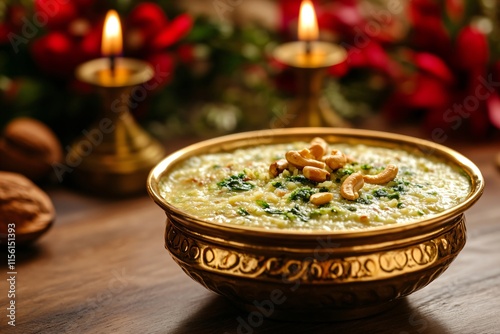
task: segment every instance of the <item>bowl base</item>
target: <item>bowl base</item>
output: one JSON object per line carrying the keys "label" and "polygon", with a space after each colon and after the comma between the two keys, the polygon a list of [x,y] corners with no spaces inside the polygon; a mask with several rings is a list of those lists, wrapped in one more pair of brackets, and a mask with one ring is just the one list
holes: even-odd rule
{"label": "bowl base", "polygon": [[364,307],[360,307],[349,309],[345,308],[341,309],[330,309],[326,308],[320,309],[298,310],[290,309],[265,309],[257,307],[254,305],[232,301],[236,306],[247,313],[249,319],[256,318],[268,318],[274,320],[292,322],[336,322],[354,320],[372,316],[386,311],[400,304],[405,298],[400,298],[395,300],[381,304]]}

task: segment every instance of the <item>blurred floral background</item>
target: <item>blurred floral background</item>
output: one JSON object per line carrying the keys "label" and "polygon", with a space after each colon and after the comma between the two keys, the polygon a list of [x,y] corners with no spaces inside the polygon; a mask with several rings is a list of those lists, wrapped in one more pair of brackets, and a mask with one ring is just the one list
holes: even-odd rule
{"label": "blurred floral background", "polygon": [[[178,135],[208,136],[253,129],[269,128],[295,90],[293,73],[273,59],[272,50],[278,44],[296,39],[297,22],[300,0],[200,0],[178,1],[162,0],[154,2],[126,0],[113,1],[85,0],[8,0],[0,3],[0,128],[16,116],[31,116],[48,124],[65,144],[76,136],[95,118],[100,105],[93,89],[75,79],[74,70],[81,63],[100,56],[101,34],[105,12],[112,7],[120,11],[124,33],[124,55],[148,60],[158,72],[168,73],[162,84],[149,94],[146,102],[132,112],[150,132],[163,139]],[[324,92],[331,106],[354,125],[376,116],[387,122],[417,124],[425,136],[466,136],[478,140],[487,138],[500,129],[500,34],[499,11],[494,0],[343,0],[329,1],[315,0],[315,5],[322,40],[340,43],[350,54],[345,63],[330,68]]]}

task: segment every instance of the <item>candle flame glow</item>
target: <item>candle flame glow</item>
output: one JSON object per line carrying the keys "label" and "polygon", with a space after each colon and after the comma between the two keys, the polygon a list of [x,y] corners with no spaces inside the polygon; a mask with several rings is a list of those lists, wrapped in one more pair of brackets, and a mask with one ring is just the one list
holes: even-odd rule
{"label": "candle flame glow", "polygon": [[312,41],[317,39],[319,34],[318,30],[318,26],[315,12],[311,0],[303,0],[301,4],[299,18],[298,32],[298,36],[299,40],[306,41]]}
{"label": "candle flame glow", "polygon": [[106,16],[105,20],[103,33],[101,50],[103,56],[109,56],[111,57],[120,55],[122,51],[122,34],[120,20],[118,14],[115,10],[109,10]]}

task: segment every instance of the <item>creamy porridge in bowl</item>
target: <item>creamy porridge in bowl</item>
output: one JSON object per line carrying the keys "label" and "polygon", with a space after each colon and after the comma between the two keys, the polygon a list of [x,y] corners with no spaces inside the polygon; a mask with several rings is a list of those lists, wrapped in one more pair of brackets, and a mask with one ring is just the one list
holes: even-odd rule
{"label": "creamy porridge in bowl", "polygon": [[[162,180],[160,186],[161,195],[170,203],[189,213],[207,221],[272,229],[290,229],[299,230],[308,229],[330,231],[353,230],[412,221],[442,212],[464,201],[470,192],[470,180],[462,169],[443,160],[416,152],[412,153],[402,149],[369,146],[364,144],[348,144],[344,143],[328,144],[325,154],[309,163],[320,167],[295,165],[286,159],[287,154],[292,161],[293,153],[302,151],[304,155],[310,154],[311,143],[302,142],[283,144],[269,144],[237,149],[231,152],[205,154],[192,157],[184,161]],[[356,175],[363,184],[357,192],[356,198],[342,195],[342,189],[348,189],[348,183],[356,181]],[[332,152],[340,156],[341,163],[323,163],[336,155]],[[389,173],[388,168],[393,168],[393,176],[383,180],[384,175]],[[372,177],[377,182],[370,182],[368,177]],[[312,140],[323,141],[318,136]]]}
{"label": "creamy porridge in bowl", "polygon": [[[292,128],[244,133],[217,138],[195,144],[172,154],[153,169],[148,180],[148,190],[151,197],[167,214],[165,245],[172,257],[191,278],[248,310],[255,311],[255,301],[268,300],[277,290],[285,293],[284,302],[274,305],[272,317],[289,319],[299,317],[323,320],[333,320],[359,318],[384,310],[396,300],[424,287],[446,269],[465,244],[465,211],[478,200],[485,185],[479,169],[464,156],[446,147],[415,138],[375,131],[327,128]],[[292,285],[300,287],[290,292]]]}

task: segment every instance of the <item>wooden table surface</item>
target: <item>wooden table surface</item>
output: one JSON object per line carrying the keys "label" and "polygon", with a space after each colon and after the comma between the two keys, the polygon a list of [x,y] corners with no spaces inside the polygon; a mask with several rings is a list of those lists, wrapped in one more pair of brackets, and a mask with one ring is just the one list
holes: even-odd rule
{"label": "wooden table surface", "polygon": [[[294,323],[266,320],[259,326],[250,330],[239,326],[238,317],[246,319],[247,314],[236,309],[223,298],[207,290],[186,276],[170,257],[164,246],[163,238],[165,219],[164,213],[146,195],[131,199],[119,200],[107,200],[90,197],[64,188],[49,189],[58,214],[56,223],[51,230],[38,241],[35,248],[17,254],[16,309],[16,327],[8,326],[6,316],[6,266],[0,284],[0,333],[280,333],[475,333],[500,333],[500,173],[494,163],[494,157],[500,150],[499,144],[447,144],[467,156],[479,166],[486,180],[485,192],[479,202],[467,212],[468,241],[465,247],[447,271],[428,286],[404,299],[394,308],[381,314],[360,320],[334,323]],[[178,142],[168,147],[172,151],[185,142]]]}

